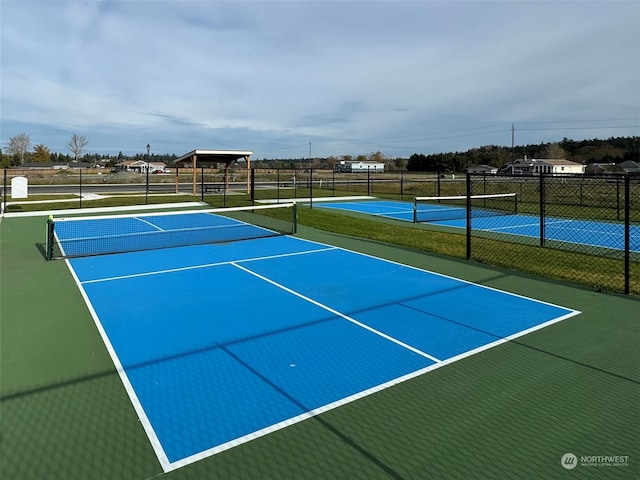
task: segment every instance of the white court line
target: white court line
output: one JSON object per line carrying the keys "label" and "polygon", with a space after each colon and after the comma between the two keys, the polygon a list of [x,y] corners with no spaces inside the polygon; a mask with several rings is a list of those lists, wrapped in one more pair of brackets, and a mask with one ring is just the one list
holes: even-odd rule
{"label": "white court line", "polygon": [[[502,338],[444,360],[439,360],[411,347],[407,348],[434,361],[436,363],[372,387],[298,415],[235,439],[173,462],[164,469],[165,473],[177,469],[266,435],[336,408],[429,372],[492,348],[571,317],[581,312],[567,309],[568,313],[543,323]],[[404,347],[404,344],[328,307],[239,265],[235,264],[236,267],[267,282],[320,307],[353,323],[394,342]],[[481,285],[463,281],[477,286]],[[496,290],[489,287],[484,287],[490,290]],[[424,270],[414,267],[410,267],[419,270]],[[529,300],[533,300],[526,297],[521,297]],[[361,254],[368,257],[369,255]],[[346,249],[336,248],[340,250]]]}
{"label": "white court line", "polygon": [[437,369],[515,339],[521,336],[573,316],[574,312],[526,330],[481,346],[474,349],[406,374],[349,396],[319,407],[283,421],[245,435],[190,456],[171,463],[164,469],[165,473],[182,467],[232,448],[313,417],[359,399],[420,376]]}
{"label": "white court line", "polygon": [[325,202],[341,202],[347,200],[376,200],[378,197],[368,196],[339,196],[337,197],[321,197],[309,198],[311,197],[294,198],[272,199],[256,200],[257,203],[263,204],[286,203],[292,202],[301,203],[310,203],[312,200],[314,204]]}
{"label": "white court line", "polygon": [[[160,231],[151,231],[125,232],[112,234],[106,237],[104,235],[98,234],[92,236],[78,237],[70,237],[62,239],[61,241],[66,243],[93,240],[101,240],[105,238],[113,239],[118,238],[141,237],[155,235],[159,234],[159,232],[174,233],[180,233],[205,230],[212,231],[219,229],[228,229],[244,227],[244,226],[249,225],[265,231],[269,231],[271,230],[242,222],[238,222],[233,224],[204,226],[196,226],[164,230],[148,222],[144,222]],[[123,252],[111,252],[112,254],[123,253],[133,253],[125,251]],[[187,244],[178,246],[191,246]],[[144,249],[140,250],[132,250],[135,251],[144,251]],[[175,247],[166,247],[169,248],[177,248]]]}
{"label": "white court line", "polygon": [[[249,261],[334,250],[341,250],[366,257],[454,280],[463,283],[544,304],[550,305],[567,310],[566,314],[530,328],[444,360],[439,360],[409,346],[410,350],[432,360],[436,363],[370,388],[267,427],[176,461],[170,462],[142,406],[90,301],[69,260],[65,260],[79,288],[128,394],[143,427],[152,445],[163,471],[167,473],[265,435],[315,416],[358,399],[468,357],[573,316],[581,312],[556,305],[494,288],[390,260],[363,253],[295,237],[290,238],[317,245],[323,248],[290,254],[283,254],[266,257],[259,257],[231,262],[223,262],[234,266],[285,290],[328,311],[387,339],[394,341],[394,339],[300,294],[259,275],[235,263]],[[152,275],[160,272],[151,272],[133,276]],[[207,265],[184,268],[203,268]],[[402,342],[395,341],[398,345],[405,346]]]}
{"label": "white court line", "polygon": [[388,215],[408,214],[407,213],[413,214],[413,210],[400,210],[398,211],[384,212],[374,213],[373,215],[383,216]]}
{"label": "white court line", "polygon": [[[529,297],[497,288],[466,280],[456,277],[436,272],[419,267],[380,257],[341,247],[334,247],[334,248],[358,255],[408,268],[444,278],[447,278],[462,283],[479,287],[480,288],[495,291],[503,294],[528,300],[537,303],[549,305],[558,308],[571,311],[576,315],[582,312],[571,309],[567,307]],[[294,237],[290,237],[307,243],[313,243],[319,245],[330,246],[330,245],[315,241]]]}
{"label": "white court line", "polygon": [[[512,225],[501,227],[496,227],[485,229],[480,228],[480,230],[485,231],[492,231],[509,230],[521,228],[526,227],[535,227],[539,226],[539,223],[532,223],[528,224],[524,224]],[[528,235],[523,235],[526,236]]]}
{"label": "white court line", "polygon": [[176,272],[207,268],[234,263],[235,262],[248,262],[280,258],[333,250],[338,248],[328,246],[326,247],[312,250],[267,256],[257,257],[252,257],[244,259],[229,260],[205,264],[201,264],[190,266],[159,270],[126,275],[117,276],[91,280],[82,281],[81,284],[87,284],[118,280],[124,279],[141,277],[157,275]]}
{"label": "white court line", "polygon": [[159,231],[166,231],[160,227],[159,226],[140,217],[132,217],[136,220],[146,224],[158,230]]}
{"label": "white court line", "polygon": [[171,468],[171,464],[151,423],[142,405],[110,340],[84,288],[71,264],[70,259],[65,259],[65,262],[75,281],[103,341],[111,359],[127,393],[142,426],[145,431],[163,471],[166,472]]}
{"label": "white court line", "polygon": [[259,274],[249,269],[234,262],[231,262],[232,265],[285,291],[325,310],[375,334],[407,349],[439,364],[442,360],[439,359],[388,335],[365,324],[356,320],[351,317],[300,293]]}
{"label": "white court line", "polygon": [[[532,218],[532,223],[523,223],[501,227],[496,227],[489,229],[480,229],[483,230],[491,230],[512,229],[526,227],[538,227],[540,224],[538,217]],[[570,223],[574,220],[555,220],[553,221],[546,221],[545,224],[548,225],[554,225],[564,223]],[[474,220],[479,220],[483,218],[488,218],[486,217],[475,217]]]}
{"label": "white court line", "polygon": [[[564,232],[569,232],[580,235],[588,233],[593,236],[597,235],[601,237],[606,237],[612,241],[621,240],[625,237],[623,232],[615,232],[604,230],[579,228],[581,227],[572,227],[571,225],[582,222],[575,220],[556,220],[545,222],[545,228],[552,227]],[[609,245],[605,245],[598,243],[588,242],[583,239],[568,238],[562,239],[551,237],[545,234],[545,240],[574,245],[593,247],[618,251],[623,250],[624,246]],[[512,233],[508,231],[526,227],[539,227],[539,222],[535,223],[523,224],[499,227],[485,228],[479,228],[478,230],[489,232],[505,232],[510,235],[514,235],[531,238],[539,238],[539,234]],[[562,224],[570,224],[563,228]],[[624,225],[620,225],[621,229]]]}
{"label": "white court line", "polygon": [[[88,215],[94,213],[111,213],[119,211],[142,210],[158,210],[158,214],[162,214],[166,213],[167,209],[199,207],[208,206],[208,204],[201,202],[182,202],[180,203],[158,204],[107,207],[91,207],[80,209],[44,210],[25,212],[4,212],[3,216],[8,218],[13,217],[27,217],[40,216],[45,217],[51,214],[59,216],[67,214],[76,215],[80,213]],[[43,202],[9,202],[7,205],[14,203],[52,203],[51,199]],[[80,199],[72,199],[64,201],[77,201]]]}
{"label": "white court line", "polygon": [[[506,230],[531,227],[539,227],[540,223],[538,221],[533,223],[529,223],[513,225],[499,227],[487,228],[489,229],[480,228],[480,230],[485,231],[493,231]],[[565,223],[570,223],[574,220],[558,220],[556,221],[548,221],[545,223],[545,227],[551,225],[557,225]],[[523,236],[535,236],[533,235],[520,235]],[[579,228],[575,230],[580,230]]]}

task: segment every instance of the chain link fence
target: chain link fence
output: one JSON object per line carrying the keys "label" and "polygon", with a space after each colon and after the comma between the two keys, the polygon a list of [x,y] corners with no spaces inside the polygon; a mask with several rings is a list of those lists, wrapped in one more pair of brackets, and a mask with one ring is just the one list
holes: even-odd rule
{"label": "chain link fence", "polygon": [[[98,196],[139,195],[140,204],[151,203],[154,196],[173,194],[191,195],[216,206],[238,205],[240,195],[249,194],[252,186],[254,190],[253,200],[267,199],[279,200],[341,196],[376,196],[405,201],[421,195],[465,195],[465,176],[451,174],[397,171],[377,172],[368,171],[347,173],[317,168],[301,168],[224,168],[206,167],[173,169],[169,172],[116,171],[100,168],[36,169],[11,168],[3,170],[1,205],[3,211],[19,211],[15,204],[28,199],[16,198],[12,184],[16,177],[27,179],[29,200],[44,196],[68,199],[74,208],[86,208],[92,206],[88,199]],[[227,196],[235,196],[232,201]]]}
{"label": "chain link fence", "polygon": [[[577,175],[495,176],[469,174],[467,178],[468,196],[517,193],[518,213],[514,215],[475,218],[473,205],[467,229],[467,259],[510,268],[522,269],[555,279],[581,278],[583,283],[599,289],[628,294],[640,295],[640,177],[627,175],[587,176]],[[552,257],[555,261],[535,262],[541,256]],[[536,270],[536,264],[545,265],[544,269]]]}
{"label": "chain link fence", "polygon": [[467,176],[453,174],[397,171],[375,172],[346,172],[302,167],[298,168],[215,168],[181,169],[162,174],[73,169],[67,171],[4,169],[2,186],[2,212],[20,211],[25,205],[13,204],[13,179],[18,176],[27,178],[30,200],[44,193],[46,198],[66,198],[70,208],[83,208],[95,205],[88,199],[111,196],[113,204],[120,198],[134,201],[132,194],[142,204],[166,200],[166,195],[180,194],[203,201],[214,207],[252,205],[266,200],[272,202],[306,199],[311,207],[323,197],[368,196],[408,202],[419,196],[456,196],[516,193],[518,225],[512,223],[514,215],[500,215],[474,220],[467,234],[466,258],[505,268],[521,270],[560,280],[575,281],[578,276],[582,283],[597,289],[640,295],[640,239],[640,177],[625,175],[590,176],[580,175],[558,175],[514,176],[471,174]]}
{"label": "chain link fence", "polygon": [[307,199],[311,201],[325,197],[356,196],[376,196],[399,201],[411,201],[416,195],[465,195],[465,181],[463,176],[432,174],[421,172],[375,172],[369,171],[348,173],[316,168],[276,168],[272,169],[252,168],[247,178],[247,169],[211,169],[201,168],[196,171],[195,194],[202,194],[203,201],[219,203],[215,195],[245,192],[252,195],[251,200],[274,200]]}

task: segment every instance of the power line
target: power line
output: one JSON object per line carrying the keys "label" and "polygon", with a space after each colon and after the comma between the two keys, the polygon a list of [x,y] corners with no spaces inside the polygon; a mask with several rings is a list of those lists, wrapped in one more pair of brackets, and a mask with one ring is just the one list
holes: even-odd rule
{"label": "power line", "polygon": [[590,123],[603,122],[601,123],[609,122],[607,123],[616,122],[625,122],[636,121],[640,120],[640,117],[630,117],[632,118],[612,119],[594,119],[572,120],[552,120],[530,121],[521,121],[517,124],[537,124],[576,123]]}
{"label": "power line", "polygon": [[582,130],[605,129],[615,129],[636,128],[640,129],[640,125],[626,125],[622,126],[601,126],[579,127],[558,127],[536,128],[519,128],[516,130],[523,131],[540,131],[563,130]]}

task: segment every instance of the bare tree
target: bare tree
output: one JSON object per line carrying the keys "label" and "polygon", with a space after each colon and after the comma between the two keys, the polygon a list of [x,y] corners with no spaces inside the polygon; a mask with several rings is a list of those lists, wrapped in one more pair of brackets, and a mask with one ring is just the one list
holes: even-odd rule
{"label": "bare tree", "polygon": [[379,151],[375,151],[377,152],[373,152],[368,155],[368,160],[373,162],[384,163],[386,159],[384,155]]}
{"label": "bare tree", "polygon": [[566,151],[557,143],[550,143],[545,146],[544,151],[545,158],[552,159],[566,159],[567,155]]}
{"label": "bare tree", "polygon": [[74,133],[71,138],[67,144],[68,149],[74,156],[74,161],[77,162],[84,149],[85,146],[89,143],[85,136],[81,135],[78,135]]}
{"label": "bare tree", "polygon": [[29,135],[25,133],[22,133],[10,138],[8,142],[7,149],[7,153],[12,156],[16,156],[20,157],[20,163],[23,164],[25,159],[25,155],[27,152],[31,143]]}

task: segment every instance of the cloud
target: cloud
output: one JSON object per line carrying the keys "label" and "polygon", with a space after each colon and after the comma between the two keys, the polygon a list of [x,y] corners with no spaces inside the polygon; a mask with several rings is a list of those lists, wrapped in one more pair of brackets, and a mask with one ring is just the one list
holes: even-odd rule
{"label": "cloud", "polygon": [[1,63],[2,143],[19,132],[16,126],[42,133],[53,145],[67,142],[54,139],[56,131],[82,131],[94,148],[136,152],[140,144],[157,144],[176,154],[195,148],[221,148],[221,144],[254,150],[258,156],[288,155],[312,141],[317,155],[352,154],[387,149],[389,155],[409,155],[415,151],[458,150],[482,144],[510,142],[510,123],[546,122],[559,128],[541,133],[522,133],[521,144],[579,136],[585,120],[600,120],[602,136],[637,134],[640,121],[639,4],[635,2],[346,1],[317,2],[241,1],[226,2],[172,1],[38,2],[2,2]]}

